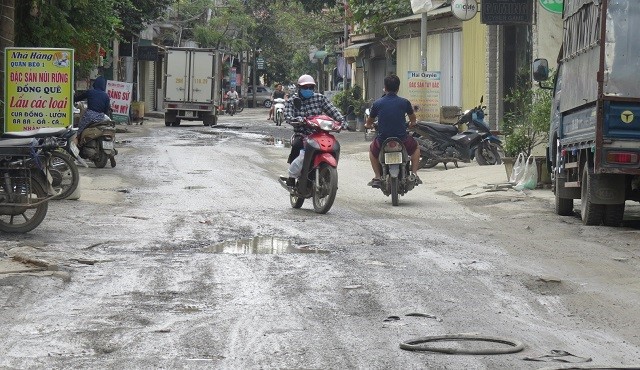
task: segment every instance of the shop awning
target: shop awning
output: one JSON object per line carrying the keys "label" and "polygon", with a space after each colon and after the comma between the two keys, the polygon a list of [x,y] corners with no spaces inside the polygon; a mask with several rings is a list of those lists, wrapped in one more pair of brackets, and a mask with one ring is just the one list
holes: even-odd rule
{"label": "shop awning", "polygon": [[349,58],[353,58],[357,57],[361,48],[368,45],[372,44],[374,42],[367,42],[363,43],[359,43],[353,44],[344,48],[344,57]]}

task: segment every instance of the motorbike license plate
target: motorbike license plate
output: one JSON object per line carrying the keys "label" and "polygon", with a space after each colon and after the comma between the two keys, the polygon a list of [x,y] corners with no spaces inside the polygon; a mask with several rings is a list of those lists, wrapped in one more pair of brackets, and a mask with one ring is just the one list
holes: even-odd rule
{"label": "motorbike license plate", "polygon": [[114,149],[114,145],[112,141],[103,141],[102,144],[103,149],[106,150],[110,150]]}
{"label": "motorbike license plate", "polygon": [[402,162],[402,152],[392,152],[388,153],[385,153],[384,156],[385,160],[385,164],[401,164]]}
{"label": "motorbike license plate", "polygon": [[70,144],[70,149],[75,157],[78,158],[79,156],[79,150],[76,144],[72,141]]}

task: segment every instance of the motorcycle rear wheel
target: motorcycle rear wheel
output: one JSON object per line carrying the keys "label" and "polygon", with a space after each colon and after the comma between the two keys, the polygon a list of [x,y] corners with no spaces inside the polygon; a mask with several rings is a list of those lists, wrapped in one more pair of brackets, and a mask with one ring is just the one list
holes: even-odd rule
{"label": "motorcycle rear wheel", "polygon": [[391,177],[390,180],[392,203],[393,206],[398,206],[399,204],[399,193],[398,195],[399,189],[399,179],[396,177]]}
{"label": "motorcycle rear wheel", "polygon": [[436,160],[432,158],[428,157],[421,157],[420,160],[419,164],[419,168],[432,168],[436,166],[439,162]]}
{"label": "motorcycle rear wheel", "polygon": [[277,112],[276,115],[276,124],[277,126],[281,126],[283,121],[282,113],[281,112]]}
{"label": "motorcycle rear wheel", "polygon": [[[34,207],[6,206],[2,204],[9,196],[4,189],[0,187],[0,203],[0,231],[7,233],[26,233],[36,228],[45,218],[48,208],[48,202],[43,202]],[[26,201],[27,197],[34,197],[41,200],[47,197],[43,180],[38,176],[30,174],[30,188],[25,181],[29,179],[23,177],[13,178],[11,189],[14,195],[20,193],[20,197]]]}
{"label": "motorcycle rear wheel", "polygon": [[97,168],[103,168],[106,166],[108,159],[108,157],[104,151],[100,150],[97,155],[98,156],[94,159],[94,163],[96,167]]}
{"label": "motorcycle rear wheel", "polygon": [[319,174],[319,179],[317,179],[319,186],[316,188],[314,184],[313,199],[314,211],[317,213],[324,214],[328,212],[334,201],[336,196],[338,185],[338,176],[337,169],[325,163],[320,165]]}
{"label": "motorcycle rear wheel", "polygon": [[54,180],[53,184],[52,184],[56,194],[53,199],[64,199],[71,195],[78,187],[80,175],[76,164],[73,158],[66,153],[57,150],[52,152],[52,156],[49,169]]}

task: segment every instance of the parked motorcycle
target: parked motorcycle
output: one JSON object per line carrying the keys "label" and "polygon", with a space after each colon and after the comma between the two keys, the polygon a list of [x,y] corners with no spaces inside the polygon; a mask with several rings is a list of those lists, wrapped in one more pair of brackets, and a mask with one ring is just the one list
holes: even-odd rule
{"label": "parked motorcycle", "polygon": [[70,126],[66,128],[42,128],[35,130],[15,132],[5,132],[0,137],[3,138],[21,138],[19,139],[34,138],[39,139],[49,137],[54,138],[59,146],[59,149],[47,153],[51,156],[48,168],[52,178],[52,185],[56,195],[53,199],[64,199],[71,195],[77,188],[79,184],[79,172],[76,164],[76,160],[87,168],[86,162],[79,155],[79,150],[74,142],[75,134],[75,130]]}
{"label": "parked motorcycle", "polygon": [[482,106],[483,100],[482,96],[479,105],[471,109],[464,112],[462,116],[458,119],[459,124],[467,123],[467,130],[464,132],[474,132],[480,134],[482,140],[471,148],[471,159],[475,158],[476,162],[480,165],[491,165],[502,164],[502,159],[504,156],[504,150],[502,146],[502,141],[492,133],[489,127],[484,120],[486,106]]}
{"label": "parked motorcycle", "polygon": [[399,202],[399,195],[403,196],[415,187],[417,178],[411,172],[411,159],[401,139],[394,137],[389,137],[382,143],[380,153],[378,158],[381,165],[380,189],[382,190],[383,194],[387,196],[391,195],[393,206],[398,206]]}
{"label": "parked motorcycle", "polygon": [[470,163],[471,159],[471,148],[481,142],[482,139],[479,133],[470,131],[462,133],[457,132],[460,121],[453,125],[449,125],[422,121],[418,121],[411,134],[417,141],[421,153],[420,168],[431,168],[442,162],[447,170],[447,163],[452,162],[458,168],[458,162]]}
{"label": "parked motorcycle", "polygon": [[48,208],[48,202],[55,194],[51,185],[51,177],[48,171],[50,157],[48,153],[55,151],[58,146],[54,138],[27,138],[23,139],[0,139],[0,231],[10,233],[26,233],[36,228],[45,218]]}
{"label": "parked motorcycle", "polygon": [[321,214],[327,213],[334,202],[337,193],[338,181],[337,167],[340,150],[340,145],[331,132],[341,132],[342,126],[340,122],[334,121],[331,117],[321,115],[304,118],[301,122],[289,122],[295,126],[302,126],[310,132],[307,136],[300,133],[293,133],[292,143],[298,134],[304,137],[304,149],[296,160],[301,167],[300,175],[293,186],[287,186],[287,177],[280,177],[280,183],[290,194],[290,203],[293,208],[300,208],[306,198],[313,198],[314,211]]}
{"label": "parked motorcycle", "polygon": [[277,126],[281,126],[284,121],[285,99],[281,98],[275,98],[274,101],[274,122],[275,122]]}

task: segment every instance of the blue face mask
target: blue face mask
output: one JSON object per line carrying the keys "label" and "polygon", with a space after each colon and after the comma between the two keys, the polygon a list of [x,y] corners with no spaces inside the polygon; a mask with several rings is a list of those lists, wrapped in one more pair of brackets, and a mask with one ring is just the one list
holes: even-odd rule
{"label": "blue face mask", "polygon": [[314,91],[309,89],[300,89],[300,94],[303,98],[307,99],[313,96],[314,95]]}

